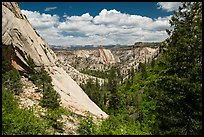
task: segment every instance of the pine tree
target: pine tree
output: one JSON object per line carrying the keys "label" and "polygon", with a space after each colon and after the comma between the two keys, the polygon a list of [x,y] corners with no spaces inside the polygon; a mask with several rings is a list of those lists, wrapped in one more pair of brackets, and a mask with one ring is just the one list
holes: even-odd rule
{"label": "pine tree", "polygon": [[111,97],[109,101],[110,102],[109,105],[110,111],[112,108],[115,116],[117,110],[117,106],[119,103],[119,96],[117,88],[117,82],[118,82],[117,78],[116,67],[112,67],[110,71],[110,76],[108,80],[108,91],[109,89],[111,96],[109,97]]}
{"label": "pine tree", "polygon": [[184,134],[188,135],[193,134],[202,134],[202,60],[202,2],[185,2],[179,9],[172,17],[170,21],[171,26],[174,28],[172,31],[168,31],[170,37],[168,40],[168,51],[164,55],[164,59],[162,63],[165,64],[165,69],[161,72],[159,77],[156,82],[158,91],[156,112],[159,114],[157,118],[159,125],[159,134]]}
{"label": "pine tree", "polygon": [[139,71],[142,73],[142,77],[144,80],[147,76],[146,67],[146,63],[142,63],[140,62],[138,66]]}

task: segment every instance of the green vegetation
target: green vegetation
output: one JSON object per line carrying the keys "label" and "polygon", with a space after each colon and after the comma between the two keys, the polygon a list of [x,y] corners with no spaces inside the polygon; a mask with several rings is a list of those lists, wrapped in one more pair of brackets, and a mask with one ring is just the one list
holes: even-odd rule
{"label": "green vegetation", "polygon": [[[47,109],[46,115],[42,119],[42,117],[39,118],[34,115],[32,108],[28,110],[19,108],[18,103],[18,99],[13,95],[19,95],[22,91],[21,75],[17,70],[11,68],[9,62],[2,56],[2,62],[5,66],[4,65],[4,70],[2,74],[2,115],[3,113],[2,122],[2,134],[8,135],[17,134],[54,134],[54,132],[63,132],[63,123],[60,122],[61,116],[61,109],[59,104],[60,100],[59,96],[51,84],[52,79],[44,69],[43,67],[38,71],[35,70],[35,65],[33,61],[29,56],[28,63],[31,69],[29,75],[30,79],[38,86],[39,90],[43,94],[43,98],[41,99],[40,104],[42,107],[46,107]],[[51,127],[57,131],[51,132],[50,130]]]}
{"label": "green vegetation", "polygon": [[59,94],[55,91],[51,82],[53,81],[47,72],[44,67],[41,67],[39,71],[37,71],[33,68],[35,68],[33,60],[29,57],[28,59],[28,63],[31,68],[30,78],[38,88],[38,90],[42,92],[43,96],[43,97],[40,104],[41,104],[42,107],[45,107],[53,109],[58,109],[60,105],[59,106],[60,98]]}
{"label": "green vegetation", "polygon": [[86,74],[100,78],[103,78],[104,79],[108,77],[108,75],[109,71],[104,71],[92,70],[88,69],[84,69],[79,72]]}
{"label": "green vegetation", "polygon": [[51,134],[51,132],[48,132],[47,129],[48,127],[46,121],[36,117],[32,111],[30,110],[21,109],[18,107],[18,103],[16,98],[14,97],[13,93],[7,90],[3,90],[2,93],[2,134],[5,135],[17,135],[21,134],[23,135],[27,134],[28,135],[47,134]]}
{"label": "green vegetation", "polygon": [[[179,11],[171,18],[170,23],[174,28],[174,30],[169,32],[170,37],[168,41],[168,50],[164,56],[163,63],[164,67],[159,76],[156,83],[159,90],[158,94],[160,94],[158,98],[157,106],[156,110],[159,114],[157,118],[159,122],[158,126],[160,131],[158,132],[161,134],[180,134],[195,135],[202,134],[202,69],[202,6],[202,2],[188,2],[183,4],[183,6],[179,8]],[[185,8],[189,10],[184,11],[182,10]]]}
{"label": "green vegetation", "polygon": [[[130,74],[129,78],[120,85],[117,72],[114,67],[108,76],[109,82],[100,88],[92,89],[91,84],[89,84],[87,88],[85,84],[82,89],[86,90],[89,89],[88,95],[94,98],[92,94],[98,95],[102,94],[100,101],[95,98],[95,103],[100,106],[102,102],[106,102],[100,107],[111,116],[99,125],[95,126],[89,118],[82,122],[82,126],[85,131],[78,131],[82,134],[94,134],[98,135],[115,134],[134,134],[138,135],[142,134],[165,135],[202,135],[202,13],[202,6],[201,2],[185,2],[172,17],[170,21],[171,26],[175,28],[172,31],[168,30],[167,31],[170,36],[167,40],[162,43],[161,50],[163,53],[159,60],[155,60],[149,64],[144,63],[139,65],[139,71],[132,76],[132,72],[128,73]],[[90,130],[89,127],[95,130]]]}
{"label": "green vegetation", "polygon": [[[80,85],[92,100],[103,110],[110,116],[108,118],[97,124],[93,122],[93,118],[89,116],[81,120],[80,126],[77,130],[79,134],[90,135],[175,135],[202,135],[202,13],[202,2],[185,2],[173,16],[170,21],[173,30],[167,30],[170,37],[165,41],[161,45],[162,56],[157,60],[153,60],[150,64],[146,63],[140,63],[137,73],[132,67],[128,74],[128,78],[123,82],[118,66],[113,66],[108,73],[100,74],[95,75],[107,78],[108,82],[100,86],[96,79],[96,82],[88,81],[86,85]],[[53,87],[51,78],[47,73],[43,67],[36,71],[34,61],[29,57],[27,62],[30,68],[29,78],[36,84],[43,96],[40,105],[48,110],[44,116],[40,117],[36,117],[32,109],[27,110],[18,108],[18,101],[15,95],[19,95],[22,91],[22,84],[20,81],[21,76],[18,71],[11,69],[8,62],[3,57],[2,77],[2,135],[15,134],[55,134],[50,132],[50,128],[54,128],[58,132],[63,132],[63,124],[58,120],[62,119],[61,114],[71,115],[71,113],[59,106],[60,98]],[[87,72],[90,73],[97,73],[95,72]]]}
{"label": "green vegetation", "polygon": [[10,70],[8,71],[4,73],[3,72],[2,79],[2,85],[4,89],[5,87],[5,89],[13,92],[14,94],[19,95],[22,91],[22,84],[20,80],[21,77],[18,71],[16,70]]}
{"label": "green vegetation", "polygon": [[[48,110],[47,114],[46,115],[44,118],[48,121],[50,121],[47,123],[59,132],[63,132],[63,123],[59,122],[60,118],[61,120],[61,114],[59,110],[60,104],[60,94],[55,91],[51,82],[53,81],[47,72],[44,67],[41,67],[39,71],[34,70],[34,66],[30,74],[30,78],[38,88],[38,89],[43,95],[42,100],[41,98],[40,104],[42,107],[46,107]],[[29,63],[32,67],[34,63],[32,59],[30,57],[28,65]]]}
{"label": "green vegetation", "polygon": [[91,116],[87,116],[87,118],[79,120],[81,121],[79,126],[77,130],[78,133],[85,135],[94,135],[94,134],[96,131],[96,125],[93,121],[93,118]]}
{"label": "green vegetation", "polygon": [[52,134],[46,131],[50,127],[48,127],[45,121],[39,118],[37,118],[31,110],[20,109],[18,106],[18,102],[17,98],[13,95],[19,95],[22,91],[22,84],[20,80],[20,75],[18,71],[16,70],[12,70],[10,69],[9,64],[4,58],[2,58],[2,62],[3,64],[7,64],[8,66],[3,66],[8,69],[6,70],[2,73],[2,86],[3,84],[2,91],[2,134],[5,135],[25,134]]}
{"label": "green vegetation", "polygon": [[64,132],[63,127],[63,123],[59,121],[62,120],[61,114],[61,110],[59,109],[54,109],[56,110],[51,109],[47,109],[46,115],[43,117],[48,123],[48,125],[52,127],[58,132],[62,133]]}

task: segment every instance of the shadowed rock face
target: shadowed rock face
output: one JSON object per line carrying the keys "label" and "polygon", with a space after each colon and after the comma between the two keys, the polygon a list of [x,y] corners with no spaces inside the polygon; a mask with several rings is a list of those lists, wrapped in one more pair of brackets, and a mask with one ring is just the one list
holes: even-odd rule
{"label": "shadowed rock face", "polygon": [[5,55],[15,69],[29,73],[29,66],[27,62],[29,55],[32,59],[37,67],[41,66],[45,66],[45,68],[48,72],[52,78],[52,84],[54,85],[54,89],[61,95],[62,104],[76,113],[83,115],[85,114],[85,110],[89,112],[94,116],[105,118],[109,115],[104,112],[92,101],[89,98],[85,93],[69,75],[61,68],[57,67],[55,63],[56,59],[55,53],[50,49],[48,45],[39,35],[32,27],[32,26],[23,14],[22,14],[18,5],[16,2],[2,2],[2,48]]}

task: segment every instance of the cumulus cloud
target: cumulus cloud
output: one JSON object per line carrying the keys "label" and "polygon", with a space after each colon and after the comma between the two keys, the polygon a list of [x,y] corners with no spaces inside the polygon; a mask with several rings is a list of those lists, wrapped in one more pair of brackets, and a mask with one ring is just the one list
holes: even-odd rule
{"label": "cumulus cloud", "polygon": [[69,17],[68,15],[67,20],[72,21],[89,21],[93,19],[92,15],[91,17],[89,13],[86,13],[81,16],[73,16]]}
{"label": "cumulus cloud", "polygon": [[91,16],[88,12],[80,16],[63,16],[63,22],[58,15],[53,15],[25,10],[22,10],[22,13],[25,14],[33,26],[39,33],[49,44],[60,45],[82,45],[91,44],[95,45],[118,44],[132,44],[139,41],[148,42],[159,42],[165,40],[168,36],[165,30],[170,29],[169,20],[171,16],[164,17],[160,17],[153,19],[148,17],[137,15],[133,15],[122,13],[114,9],[112,10],[103,9],[97,16]]}
{"label": "cumulus cloud", "polygon": [[23,14],[25,14],[33,26],[35,28],[40,31],[44,29],[48,29],[55,25],[57,25],[57,24],[59,20],[59,16],[57,15],[53,15],[42,13],[41,15],[40,13],[35,11],[21,10]]}
{"label": "cumulus cloud", "polygon": [[158,2],[157,5],[159,6],[158,9],[162,9],[168,12],[170,12],[178,9],[181,4],[181,2]]}
{"label": "cumulus cloud", "polygon": [[44,11],[48,11],[53,10],[58,8],[56,7],[47,7],[47,9],[46,7]]}

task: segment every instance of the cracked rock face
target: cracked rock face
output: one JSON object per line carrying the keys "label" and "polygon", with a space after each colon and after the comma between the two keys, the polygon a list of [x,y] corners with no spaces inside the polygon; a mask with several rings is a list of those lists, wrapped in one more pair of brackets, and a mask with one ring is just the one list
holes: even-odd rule
{"label": "cracked rock face", "polygon": [[37,66],[43,66],[41,65],[49,66],[54,65],[55,57],[55,53],[51,50],[46,42],[42,40],[42,38],[38,36],[37,32],[33,29],[31,25],[28,21],[22,14],[17,4],[18,3],[8,2],[3,2],[2,5],[2,44],[5,46],[12,46],[12,47],[14,51],[15,55],[12,56],[16,57],[14,59],[18,65],[23,66],[23,65],[27,65],[26,61],[29,55],[32,58]]}
{"label": "cracked rock face", "polygon": [[2,47],[3,51],[6,55],[6,58],[11,62],[13,67],[18,70],[28,73],[29,66],[26,62],[29,56],[32,58],[36,66],[40,67],[41,66],[45,66],[46,70],[50,75],[55,89],[61,96],[62,105],[68,108],[74,108],[70,109],[75,113],[76,112],[84,115],[86,111],[90,112],[94,116],[100,117],[101,118],[105,118],[109,116],[99,108],[85,93],[77,84],[66,72],[66,71],[61,68],[56,66],[55,62],[56,60],[56,56],[54,52],[50,49],[48,45],[39,35],[32,27],[32,26],[27,19],[25,15],[22,14],[18,5],[16,2],[2,2]]}
{"label": "cracked rock face", "polygon": [[113,55],[110,50],[102,48],[99,48],[100,57],[102,57],[105,64],[106,63],[110,63],[108,64],[116,63],[115,59]]}

